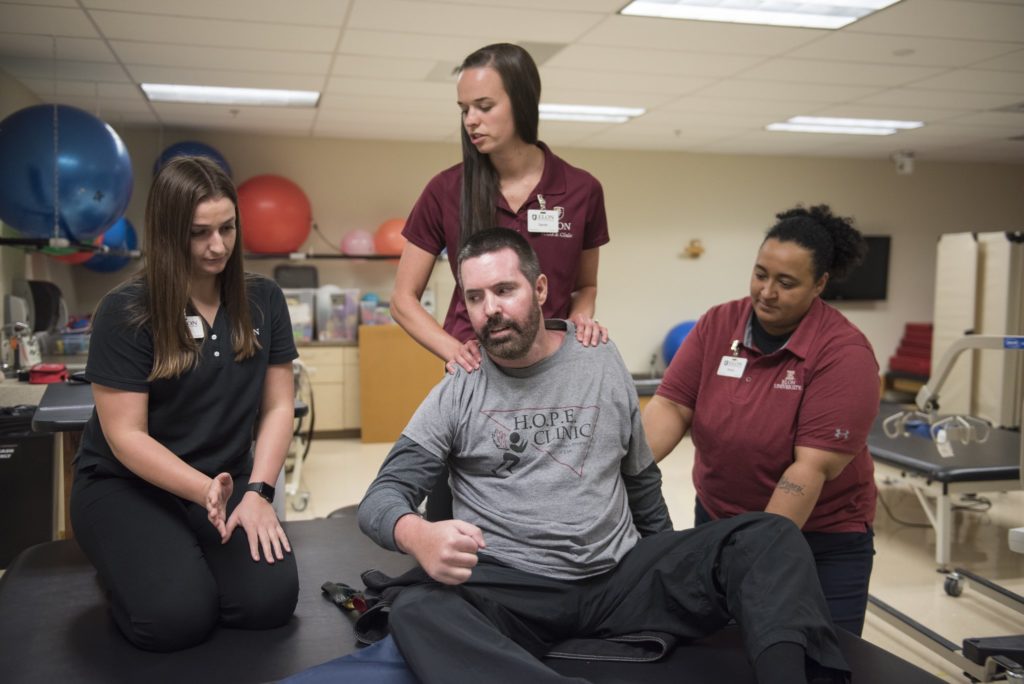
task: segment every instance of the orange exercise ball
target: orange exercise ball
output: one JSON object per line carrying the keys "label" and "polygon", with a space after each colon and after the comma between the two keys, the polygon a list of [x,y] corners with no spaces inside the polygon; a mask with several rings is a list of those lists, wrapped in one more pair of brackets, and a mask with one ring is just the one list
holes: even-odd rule
{"label": "orange exercise ball", "polygon": [[246,250],[252,253],[288,253],[297,251],[306,240],[311,229],[312,213],[309,199],[300,187],[292,181],[280,176],[267,174],[254,177],[239,185],[237,189],[242,228],[243,243]]}
{"label": "orange exercise ball", "polygon": [[385,221],[378,228],[374,236],[374,242],[375,250],[378,255],[400,256],[407,241],[402,234],[405,224],[405,220],[396,218]]}

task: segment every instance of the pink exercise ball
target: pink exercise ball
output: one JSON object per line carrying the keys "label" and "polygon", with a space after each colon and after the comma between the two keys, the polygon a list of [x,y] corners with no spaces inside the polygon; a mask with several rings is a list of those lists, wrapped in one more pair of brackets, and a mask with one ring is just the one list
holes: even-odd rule
{"label": "pink exercise ball", "polygon": [[366,256],[374,254],[374,237],[369,231],[361,229],[355,229],[347,232],[343,237],[341,246],[344,254],[352,256]]}
{"label": "pink exercise ball", "polygon": [[309,199],[299,186],[287,178],[268,174],[253,177],[238,186],[239,211],[241,216],[243,242],[246,250],[252,253],[288,253],[297,251],[306,240],[311,229],[312,213]]}

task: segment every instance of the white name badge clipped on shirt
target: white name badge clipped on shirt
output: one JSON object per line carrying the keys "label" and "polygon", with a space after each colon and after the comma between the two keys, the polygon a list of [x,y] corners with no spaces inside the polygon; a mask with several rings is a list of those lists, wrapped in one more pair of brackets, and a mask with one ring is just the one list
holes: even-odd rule
{"label": "white name badge clipped on shirt", "polygon": [[204,327],[200,316],[196,315],[186,315],[185,319],[191,335],[195,339],[203,338],[205,334]]}
{"label": "white name badge clipped on shirt", "polygon": [[539,205],[539,209],[534,209],[528,210],[528,232],[533,233],[557,234],[559,231],[559,219],[558,212],[554,210],[547,210],[544,198],[538,194],[537,197]]}
{"label": "white name badge clipped on shirt", "polygon": [[746,358],[735,356],[727,355],[722,357],[717,373],[718,375],[727,377],[738,378],[742,377],[747,362]]}

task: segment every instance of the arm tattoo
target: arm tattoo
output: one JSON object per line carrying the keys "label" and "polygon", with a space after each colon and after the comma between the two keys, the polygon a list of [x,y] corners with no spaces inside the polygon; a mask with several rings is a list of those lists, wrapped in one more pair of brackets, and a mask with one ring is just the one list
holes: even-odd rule
{"label": "arm tattoo", "polygon": [[776,489],[795,495],[802,496],[804,492],[804,486],[795,483],[789,480],[783,475],[778,484]]}

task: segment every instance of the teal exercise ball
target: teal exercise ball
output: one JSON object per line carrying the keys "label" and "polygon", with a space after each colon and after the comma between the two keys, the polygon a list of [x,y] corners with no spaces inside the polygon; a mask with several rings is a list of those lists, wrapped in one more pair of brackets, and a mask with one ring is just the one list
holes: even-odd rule
{"label": "teal exercise ball", "polygon": [[663,342],[662,349],[663,359],[666,366],[670,364],[673,358],[686,337],[696,324],[697,321],[689,320],[680,323],[671,328],[667,334]]}

